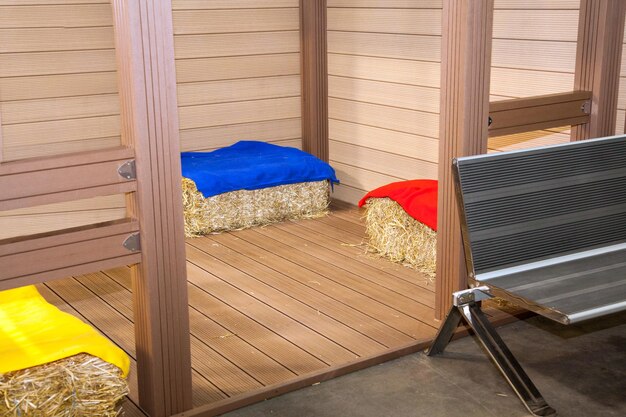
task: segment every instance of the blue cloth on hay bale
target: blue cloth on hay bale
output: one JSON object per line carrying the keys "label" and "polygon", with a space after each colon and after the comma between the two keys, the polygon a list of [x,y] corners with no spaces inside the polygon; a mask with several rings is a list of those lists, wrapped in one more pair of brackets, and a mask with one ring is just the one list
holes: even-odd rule
{"label": "blue cloth on hay bale", "polygon": [[206,198],[227,192],[245,189],[252,190],[281,185],[315,181],[329,180],[333,183],[338,183],[334,170],[331,166],[312,155],[295,148],[279,146],[263,142],[251,141],[240,141],[231,146],[209,152],[181,152],[182,175],[194,181],[198,190]]}

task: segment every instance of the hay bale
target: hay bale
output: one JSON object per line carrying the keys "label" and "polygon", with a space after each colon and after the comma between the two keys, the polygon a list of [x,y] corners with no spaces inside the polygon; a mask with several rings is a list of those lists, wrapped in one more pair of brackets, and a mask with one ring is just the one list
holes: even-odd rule
{"label": "hay bale", "polygon": [[98,416],[109,417],[118,416],[121,410],[117,404],[128,394],[128,384],[122,376],[122,371],[116,366],[88,354],[80,354],[68,358],[22,370],[0,374],[0,417],[41,417],[45,416],[66,417]]}
{"label": "hay bale", "polygon": [[368,250],[381,255],[392,261],[412,267],[432,277],[435,277],[436,255],[436,232],[407,214],[399,204],[390,198],[369,198],[365,205],[365,218]]}
{"label": "hay bale", "polygon": [[330,187],[328,181],[320,181],[291,184],[255,190],[241,190],[229,192],[206,198],[198,191],[195,182],[187,178],[183,178],[182,184],[185,227],[185,236],[190,237],[231,230],[236,230],[283,221],[289,219],[316,218],[327,214],[330,201]]}

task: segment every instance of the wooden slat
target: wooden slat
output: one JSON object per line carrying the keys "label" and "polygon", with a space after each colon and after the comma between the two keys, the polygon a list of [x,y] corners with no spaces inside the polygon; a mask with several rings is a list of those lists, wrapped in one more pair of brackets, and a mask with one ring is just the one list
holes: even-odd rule
{"label": "wooden slat", "polygon": [[53,276],[59,278],[67,275],[76,266],[82,273],[86,265],[94,265],[102,261],[109,261],[110,267],[118,266],[124,262],[137,262],[139,258],[138,254],[131,252],[122,245],[126,238],[132,233],[138,231],[138,224],[134,221],[125,220],[98,224],[76,229],[69,229],[21,239],[11,239],[0,242],[0,261],[3,267],[0,273],[0,288],[5,289],[23,285],[47,281]]}
{"label": "wooden slat", "polygon": [[477,2],[469,0],[444,0],[443,21],[441,96],[438,210],[436,301],[435,313],[437,318],[442,319],[446,315],[451,303],[451,293],[467,287],[466,276],[451,167],[452,158],[463,155],[487,153],[487,123],[489,108],[489,92],[493,11],[493,0]]}
{"label": "wooden slat", "polygon": [[180,35],[175,38],[175,59],[218,57],[229,56],[299,52],[299,40],[297,31],[285,31],[283,32],[263,32],[228,34],[188,35]]}
{"label": "wooden slat", "polygon": [[[385,129],[344,121],[333,119],[329,119],[329,135],[332,140],[351,144],[359,147],[375,149],[386,152],[400,154],[408,157],[420,159],[431,162],[437,162],[438,154],[438,140],[433,138],[426,137]],[[384,142],[380,139],[384,137]]]}
{"label": "wooden slat", "polygon": [[572,73],[575,67],[576,43],[570,42],[542,41],[539,48],[536,41],[532,40],[504,39],[493,39],[493,58],[492,63],[493,67],[512,68],[545,71],[550,71]]}
{"label": "wooden slat", "polygon": [[290,98],[281,98],[249,101],[243,102],[214,104],[182,107],[179,109],[180,125],[182,129],[186,129],[237,124],[300,117],[300,97],[292,97]]}
{"label": "wooden slat", "polygon": [[194,151],[213,148],[218,148],[230,145],[239,140],[282,141],[293,139],[300,140],[301,133],[301,124],[299,118],[292,118],[288,119],[282,119],[212,127],[206,127],[182,130],[180,133],[182,151]]}
{"label": "wooden slat", "polygon": [[557,41],[566,42],[576,42],[577,36],[576,26],[571,23],[576,22],[578,18],[578,12],[576,9],[568,10],[550,10],[540,9],[535,5],[529,5],[528,2],[521,2],[518,0],[518,7],[524,7],[525,9],[512,9],[499,10],[501,4],[496,4],[494,14],[493,39],[520,39]]}
{"label": "wooden slat", "polygon": [[373,171],[399,177],[405,179],[418,178],[437,179],[437,165],[434,163],[414,158],[410,158],[403,155],[382,152],[377,150],[348,144],[331,140],[330,145],[331,153],[333,160],[346,164],[356,166],[361,161],[369,161],[367,169]]}
{"label": "wooden slat", "polygon": [[97,72],[95,73],[82,73],[66,75],[32,76],[20,77],[0,78],[0,89],[3,101],[16,100],[27,100],[87,95],[106,94],[117,93],[117,80],[115,72]]}
{"label": "wooden slat", "polygon": [[489,128],[489,136],[493,137],[555,127],[585,123],[589,122],[589,115],[585,113],[584,108],[585,104],[591,107],[591,92],[584,91],[573,92],[491,102],[489,108],[489,116],[492,122]]}
{"label": "wooden slat", "polygon": [[312,154],[325,161],[329,159],[328,130],[328,89],[327,40],[327,15],[326,0],[314,0],[308,1],[300,0],[300,19],[301,25],[300,32],[301,52],[302,100],[302,140],[303,150]]}
{"label": "wooden slat", "polygon": [[421,86],[439,88],[440,66],[439,62],[431,62],[374,57],[347,55],[332,53],[328,55],[329,75],[371,80],[391,82]]}
{"label": "wooden slat", "polygon": [[357,7],[370,8],[407,8],[426,9],[430,8],[437,9],[441,9],[442,0],[328,0],[328,7],[349,7],[353,8]]}
{"label": "wooden slat", "polygon": [[0,54],[9,53],[39,52],[99,49],[109,49],[113,48],[113,32],[111,27],[95,27],[91,28],[38,28],[0,29]]}
{"label": "wooden slat", "polygon": [[435,113],[439,113],[439,92],[437,88],[432,88],[417,86],[410,86],[402,84],[357,79],[342,77],[330,76],[328,80],[329,86],[329,96],[331,97],[409,109]]}
{"label": "wooden slat", "polygon": [[32,100],[6,101],[2,103],[3,120],[5,125],[35,122],[42,122],[56,120],[62,120],[103,116],[110,116],[119,114],[119,99],[117,94],[104,94],[102,95],[90,95],[74,97]]}
{"label": "wooden slat", "polygon": [[56,4],[52,6],[48,5],[31,5],[33,4],[23,5],[29,2],[21,2],[21,6],[4,6],[0,2],[0,29],[11,28],[47,28],[62,27],[66,28],[77,27],[100,26],[110,26],[112,21],[110,4],[78,4],[70,5]]}
{"label": "wooden slat", "polygon": [[252,55],[246,56],[182,59],[176,60],[177,81],[181,83],[260,77],[291,75],[298,75],[300,71],[299,53],[284,53],[282,54]]}
{"label": "wooden slat", "polygon": [[574,90],[587,90],[592,92],[592,103],[589,124],[572,127],[571,140],[580,140],[598,137],[609,136],[615,134],[618,91],[626,9],[626,2],[618,0],[601,0],[595,1],[581,0],[578,33],[578,46],[576,54],[576,71],[574,83]]}
{"label": "wooden slat", "polygon": [[104,49],[102,50],[66,51],[52,52],[23,53],[7,54],[0,54],[0,77],[14,77],[43,75],[66,74],[73,74],[87,72],[116,71],[114,49]]}
{"label": "wooden slat", "polygon": [[333,53],[393,58],[408,59],[435,62],[440,62],[441,43],[439,37],[418,35],[390,34],[347,32],[342,32],[330,31],[328,34],[328,51]]}
{"label": "wooden slat", "polygon": [[278,8],[264,9],[260,8],[242,9],[220,10],[173,10],[174,35],[193,34],[227,33],[246,32],[286,31],[299,29],[299,18],[297,6],[293,8]]}
{"label": "wooden slat", "polygon": [[242,8],[246,9],[255,8],[273,8],[298,7],[298,0],[264,0],[262,3],[257,0],[213,0],[209,2],[205,0],[172,0],[174,10],[192,10],[215,9],[235,9]]}
{"label": "wooden slat", "polygon": [[399,108],[332,98],[329,98],[329,118],[335,119],[387,129],[429,137],[436,139],[439,134],[438,115],[433,113]]}
{"label": "wooden slat", "polygon": [[300,96],[300,75],[290,75],[292,76],[264,77],[246,79],[213,81],[186,83],[178,85],[178,100],[179,106],[185,106],[194,105],[244,101],[267,99],[278,97],[291,97]]}
{"label": "wooden slat", "polygon": [[133,191],[136,186],[135,181],[124,178],[118,174],[117,170],[122,165],[132,159],[132,150],[124,148],[119,148],[110,151],[102,152],[80,153],[69,155],[5,163],[0,166],[0,210],[7,210],[37,205],[87,198],[100,195],[115,194]]}
{"label": "wooden slat", "polygon": [[155,2],[143,0],[113,0],[112,5],[115,26],[121,105],[123,115],[122,136],[124,143],[135,148],[138,179],[138,191],[128,199],[129,215],[137,217],[141,225],[142,241],[141,263],[133,267],[135,318],[140,405],[153,417],[163,417],[189,409],[192,405],[192,380],[187,287],[186,280],[183,215],[181,202],[181,177],[178,116],[177,111],[173,35],[171,20],[172,7],[169,0]]}
{"label": "wooden slat", "polygon": [[441,9],[401,9],[379,8],[374,9],[362,8],[330,8],[328,12],[328,30],[335,31],[366,32],[389,33],[422,35],[441,36]]}

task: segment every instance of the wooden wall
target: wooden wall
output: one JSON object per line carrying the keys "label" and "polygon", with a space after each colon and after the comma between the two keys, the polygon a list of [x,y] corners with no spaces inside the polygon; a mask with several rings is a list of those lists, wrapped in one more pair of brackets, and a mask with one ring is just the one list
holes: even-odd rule
{"label": "wooden wall", "polygon": [[[578,24],[579,0],[494,0],[494,19],[491,88],[491,100],[495,101],[510,98],[516,98],[570,91],[573,89]],[[569,127],[565,127],[489,139],[490,150],[509,150],[565,142],[569,142]]]}
{"label": "wooden wall", "polygon": [[182,151],[209,150],[231,144],[239,140],[261,140],[289,146],[301,147],[301,130],[299,0],[173,0],[173,18]]}
{"label": "wooden wall", "polygon": [[[2,127],[0,146],[0,161],[10,161],[26,158],[113,147],[120,145],[120,120],[111,7],[108,0],[0,0],[0,115]],[[0,238],[70,227],[123,217],[123,196],[109,197],[0,213]]]}
{"label": "wooden wall", "polygon": [[354,203],[368,190],[393,181],[412,178],[437,178],[437,170],[441,33],[441,1],[419,0],[328,0],[329,123],[330,151],[330,162],[336,170],[342,185],[335,188],[335,198]]}

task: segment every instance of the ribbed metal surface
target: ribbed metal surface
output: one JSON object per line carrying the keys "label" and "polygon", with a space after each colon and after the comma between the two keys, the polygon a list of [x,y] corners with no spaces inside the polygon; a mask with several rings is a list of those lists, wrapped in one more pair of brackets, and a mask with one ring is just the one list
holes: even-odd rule
{"label": "ribbed metal surface", "polygon": [[457,163],[464,206],[466,224],[471,244],[475,272],[479,273],[568,253],[597,246],[626,241],[626,136],[586,142],[571,143],[563,146],[509,153],[496,154],[478,158],[460,158]]}

